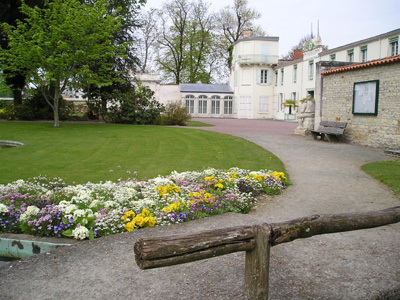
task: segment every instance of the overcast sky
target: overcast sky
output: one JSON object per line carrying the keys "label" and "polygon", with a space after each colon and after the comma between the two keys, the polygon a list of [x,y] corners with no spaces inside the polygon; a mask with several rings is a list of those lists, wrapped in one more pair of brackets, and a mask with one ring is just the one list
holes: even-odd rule
{"label": "overcast sky", "polygon": [[[269,36],[279,36],[279,55],[285,55],[304,36],[311,33],[311,24],[313,24],[313,33],[316,34],[317,30],[317,24],[319,19],[319,30],[323,45],[327,45],[330,49],[377,35],[396,29],[400,28],[400,0],[309,0],[305,1],[297,0],[249,0],[249,6],[261,13],[261,18],[257,23],[266,31]],[[211,6],[211,10],[215,12],[229,5],[233,6],[233,0],[213,0]],[[162,4],[166,0],[147,0],[146,9],[151,8],[160,8]]]}

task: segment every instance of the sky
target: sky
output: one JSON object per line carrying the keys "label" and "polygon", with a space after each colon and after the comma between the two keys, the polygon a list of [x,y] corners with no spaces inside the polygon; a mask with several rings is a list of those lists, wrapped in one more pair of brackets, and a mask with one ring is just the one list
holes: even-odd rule
{"label": "sky", "polygon": [[[306,35],[311,34],[311,27],[315,36],[317,32],[317,25],[319,21],[319,31],[322,43],[331,49],[374,36],[400,28],[400,0],[309,0],[305,1],[297,0],[248,0],[248,6],[261,13],[261,17],[256,23],[261,26],[268,35],[279,37],[279,56],[284,55]],[[210,10],[216,12],[227,6],[232,6],[235,0],[207,0],[211,3]],[[160,8],[166,0],[148,0],[145,9],[154,8]]]}

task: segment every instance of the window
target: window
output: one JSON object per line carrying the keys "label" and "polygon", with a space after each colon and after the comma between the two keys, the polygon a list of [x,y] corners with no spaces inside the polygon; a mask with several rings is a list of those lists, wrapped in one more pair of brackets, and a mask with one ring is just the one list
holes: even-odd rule
{"label": "window", "polygon": [[224,114],[232,114],[233,112],[233,97],[231,96],[225,96],[224,99]]}
{"label": "window", "polygon": [[314,62],[313,60],[309,62],[309,80],[313,80],[314,78]]}
{"label": "window", "polygon": [[259,111],[260,113],[264,113],[268,112],[268,96],[260,96],[259,99]]}
{"label": "window", "polygon": [[361,56],[362,62],[366,62],[367,60],[367,46],[362,46],[361,49]]}
{"label": "window", "polygon": [[220,96],[212,96],[211,110],[211,114],[220,114]]}
{"label": "window", "polygon": [[353,114],[372,115],[378,115],[378,106],[379,84],[379,80],[371,80],[373,81],[357,82],[354,83],[353,100]]}
{"label": "window", "polygon": [[207,114],[207,96],[203,95],[200,95],[199,98],[199,114]]}
{"label": "window", "polygon": [[293,70],[293,83],[296,83],[297,81],[297,65],[294,65]]}
{"label": "window", "polygon": [[332,54],[331,56],[330,54],[330,59],[331,61],[335,61],[336,59],[336,54]]}
{"label": "window", "polygon": [[264,69],[260,69],[256,71],[258,72],[257,75],[257,83],[260,84],[267,84],[268,82],[268,70]]}
{"label": "window", "polygon": [[272,70],[262,69],[258,69],[257,72],[257,83],[260,84],[272,84]]}
{"label": "window", "polygon": [[281,85],[285,84],[284,83],[284,70],[282,67],[281,72]]}
{"label": "window", "polygon": [[278,84],[278,71],[275,71],[275,86],[279,85]]}
{"label": "window", "polygon": [[394,37],[396,38],[392,38],[389,40],[390,44],[390,56],[394,56],[399,54],[398,47],[398,37]]}
{"label": "window", "polygon": [[292,100],[297,100],[296,97],[297,96],[296,92],[293,92],[292,95]]}
{"label": "window", "polygon": [[348,62],[354,62],[354,49],[349,50],[347,51],[348,55]]}
{"label": "window", "polygon": [[186,102],[186,106],[187,112],[193,114],[194,112],[194,96],[192,95],[187,95],[185,96]]}

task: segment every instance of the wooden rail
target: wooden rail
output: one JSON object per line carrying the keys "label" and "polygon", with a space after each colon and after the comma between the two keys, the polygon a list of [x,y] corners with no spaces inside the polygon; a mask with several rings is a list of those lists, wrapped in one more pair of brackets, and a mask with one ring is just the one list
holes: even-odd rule
{"label": "wooden rail", "polygon": [[327,215],[315,215],[285,222],[269,224],[265,223],[252,226],[242,226],[184,235],[177,235],[168,237],[142,238],[135,243],[134,249],[136,262],[141,269],[146,269],[162,267],[191,262],[240,251],[246,251],[245,272],[245,299],[268,299],[269,262],[270,252],[270,247],[297,239],[310,237],[323,234],[357,230],[377,227],[400,222],[400,206],[370,212]]}

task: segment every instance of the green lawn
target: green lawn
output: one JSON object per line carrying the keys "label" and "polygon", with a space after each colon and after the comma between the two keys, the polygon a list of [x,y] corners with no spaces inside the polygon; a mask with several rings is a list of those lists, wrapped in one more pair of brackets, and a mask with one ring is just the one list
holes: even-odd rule
{"label": "green lawn", "polygon": [[4,184],[19,179],[26,179],[41,175],[52,177],[59,176],[69,184],[74,183],[96,182],[121,178],[126,179],[133,176],[127,173],[137,171],[137,179],[150,178],[160,175],[166,175],[175,170],[179,172],[191,170],[201,170],[208,167],[226,169],[234,166],[252,170],[268,169],[279,171],[285,171],[282,162],[274,155],[261,147],[243,139],[221,134],[201,130],[176,127],[118,125],[114,124],[90,124],[62,123],[59,128],[54,128],[53,123],[21,122],[0,122],[0,140],[12,140],[23,142],[25,146],[0,150],[0,183]]}
{"label": "green lawn", "polygon": [[363,166],[362,165],[362,170],[375,178],[379,180],[393,190],[396,195],[400,198],[400,159],[393,159],[395,160],[381,161],[377,162],[369,163]]}

